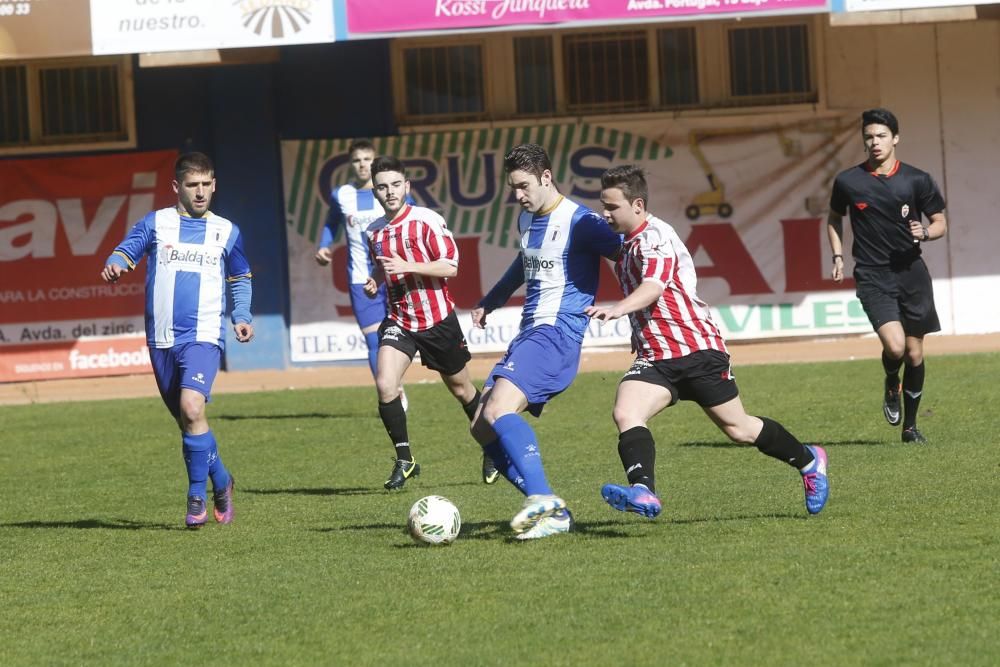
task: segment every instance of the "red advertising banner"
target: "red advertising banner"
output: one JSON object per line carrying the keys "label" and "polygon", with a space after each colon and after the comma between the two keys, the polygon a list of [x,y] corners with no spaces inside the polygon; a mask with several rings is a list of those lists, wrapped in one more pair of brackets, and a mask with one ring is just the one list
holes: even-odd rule
{"label": "red advertising banner", "polygon": [[124,374],[150,371],[143,335],[144,270],[129,274],[116,284],[106,284],[98,277],[104,261],[134,223],[151,210],[170,205],[174,198],[170,185],[176,152],[163,151],[88,157],[0,161],[0,331],[0,382],[82,376]]}

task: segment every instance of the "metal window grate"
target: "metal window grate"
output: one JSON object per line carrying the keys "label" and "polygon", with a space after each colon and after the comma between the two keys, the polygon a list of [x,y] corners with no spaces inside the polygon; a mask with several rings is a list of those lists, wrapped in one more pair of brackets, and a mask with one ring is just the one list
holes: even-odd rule
{"label": "metal window grate", "polygon": [[124,124],[121,110],[118,66],[114,65],[81,66],[39,69],[40,76],[42,135],[46,140],[63,140],[67,137],[89,137],[107,139],[122,139]]}
{"label": "metal window grate", "polygon": [[452,46],[408,48],[403,50],[405,78],[406,110],[409,116],[474,116],[481,115],[485,109],[483,58],[482,48],[478,45],[458,45]]}
{"label": "metal window grate", "polygon": [[540,114],[555,112],[555,82],[553,66],[553,52],[552,39],[549,35],[541,37],[514,37],[515,70],[517,79],[517,110],[519,114]]}
{"label": "metal window grate", "polygon": [[25,66],[0,67],[0,145],[18,145],[27,143],[30,139],[28,111],[27,75]]}
{"label": "metal window grate", "polygon": [[692,27],[663,29],[657,31],[660,86],[660,104],[664,107],[690,106],[699,103],[699,90],[696,30]]}
{"label": "metal window grate", "polygon": [[606,32],[568,35],[563,38],[564,62],[567,109],[573,112],[603,112],[636,110],[649,108],[648,50],[645,32]]}
{"label": "metal window grate", "polygon": [[737,98],[762,98],[770,102],[787,103],[814,101],[815,97],[811,73],[808,25],[790,25],[750,28],[735,28],[728,31],[731,95]]}

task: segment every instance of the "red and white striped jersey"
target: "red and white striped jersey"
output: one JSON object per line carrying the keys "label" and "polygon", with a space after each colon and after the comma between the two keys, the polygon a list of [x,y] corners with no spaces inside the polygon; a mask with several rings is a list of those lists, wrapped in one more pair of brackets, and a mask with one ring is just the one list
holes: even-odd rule
{"label": "red and white striped jersey", "polygon": [[629,315],[632,327],[632,345],[638,357],[649,361],[678,358],[702,350],[717,350],[728,353],[721,332],[712,320],[708,306],[696,294],[697,277],[691,255],[672,227],[654,216],[649,216],[643,224],[626,237],[621,254],[616,263],[616,273],[624,293],[628,297],[644,280],[658,283],[664,288],[659,298],[650,305]]}
{"label": "red and white striped jersey", "polygon": [[[369,249],[377,270],[381,270],[377,257],[390,255],[390,251],[407,261],[425,263],[442,260],[458,266],[458,251],[456,243],[443,218],[432,210],[414,205],[408,205],[390,222],[383,216],[371,224],[367,230]],[[450,295],[446,278],[407,274],[385,275],[389,308],[388,317],[406,331],[423,331],[441,322],[454,310],[454,303]]]}

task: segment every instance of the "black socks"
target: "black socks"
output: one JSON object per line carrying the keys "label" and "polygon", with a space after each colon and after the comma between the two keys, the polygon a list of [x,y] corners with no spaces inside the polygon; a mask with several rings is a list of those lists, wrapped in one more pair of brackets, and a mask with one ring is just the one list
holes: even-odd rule
{"label": "black socks", "polygon": [[378,408],[380,417],[390,438],[395,446],[396,458],[411,461],[412,457],[409,446],[406,414],[402,406],[401,397],[397,396],[394,400],[387,403],[379,402]]}
{"label": "black socks", "polygon": [[655,494],[655,444],[650,431],[645,427],[639,426],[626,430],[619,435],[618,450],[629,484],[642,484]]}
{"label": "black socks", "polygon": [[919,366],[906,366],[904,371],[902,385],[904,414],[903,429],[915,427],[925,376],[925,366],[922,361]]}
{"label": "black socks", "polygon": [[779,423],[766,417],[759,417],[763,422],[763,428],[754,443],[759,451],[771,457],[782,461],[800,470],[813,461],[814,457],[811,452]]}

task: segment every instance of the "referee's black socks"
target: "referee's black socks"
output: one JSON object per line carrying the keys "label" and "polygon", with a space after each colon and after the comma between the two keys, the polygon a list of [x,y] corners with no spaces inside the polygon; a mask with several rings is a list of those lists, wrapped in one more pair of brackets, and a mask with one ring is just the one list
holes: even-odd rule
{"label": "referee's black socks", "polygon": [[763,421],[763,428],[754,443],[759,451],[769,456],[787,463],[800,470],[810,464],[815,459],[811,452],[779,423],[766,417],[757,417]]}
{"label": "referee's black socks", "polygon": [[899,379],[899,371],[903,362],[903,358],[893,359],[883,350],[881,359],[886,376],[898,383]]}
{"label": "referee's black socks", "polygon": [[923,361],[917,366],[906,365],[902,379],[904,413],[903,428],[910,428],[916,426],[917,413],[921,398],[925,375],[925,366]]}

